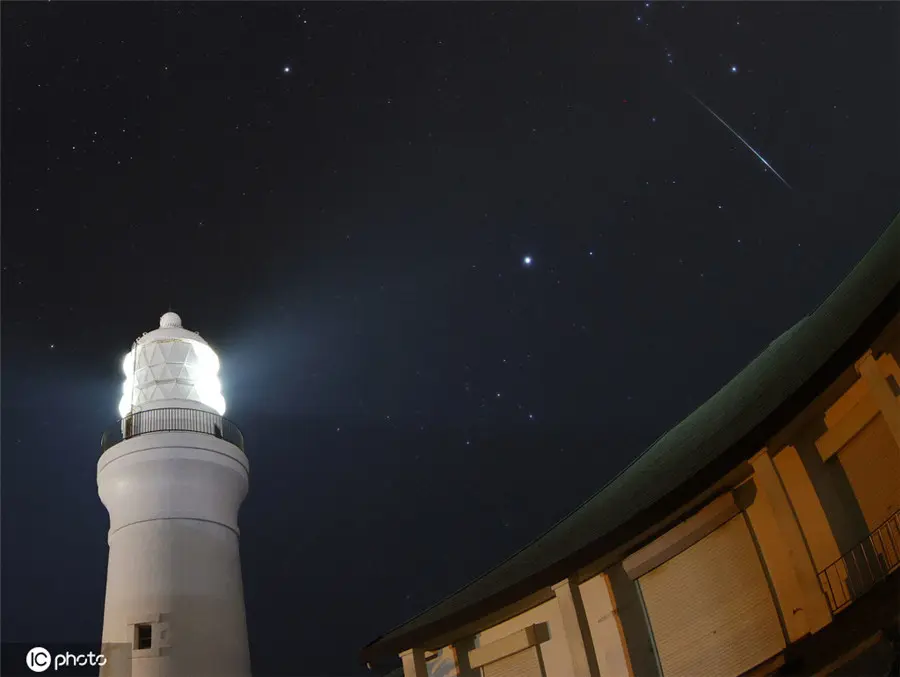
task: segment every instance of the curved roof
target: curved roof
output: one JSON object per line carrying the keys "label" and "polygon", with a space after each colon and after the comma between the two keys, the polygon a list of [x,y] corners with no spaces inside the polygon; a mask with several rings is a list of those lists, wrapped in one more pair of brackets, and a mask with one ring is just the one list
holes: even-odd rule
{"label": "curved roof", "polygon": [[426,645],[430,639],[498,610],[546,586],[550,586],[652,526],[757,452],[775,432],[782,428],[859,357],[900,309],[900,214],[861,261],[817,309],[779,337],[717,393],[648,448],[608,484],[552,528],[503,563],[424,612],[369,644],[361,653],[367,661],[395,654],[411,647]]}

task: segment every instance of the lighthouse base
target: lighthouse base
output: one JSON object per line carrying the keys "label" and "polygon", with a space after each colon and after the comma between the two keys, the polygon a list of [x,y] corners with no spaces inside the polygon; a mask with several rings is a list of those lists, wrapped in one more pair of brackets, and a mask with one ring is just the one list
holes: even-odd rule
{"label": "lighthouse base", "polygon": [[101,677],[251,677],[237,533],[226,526],[194,519],[172,518],[138,522],[119,529],[111,535],[102,644],[110,650],[109,662],[101,671]]}

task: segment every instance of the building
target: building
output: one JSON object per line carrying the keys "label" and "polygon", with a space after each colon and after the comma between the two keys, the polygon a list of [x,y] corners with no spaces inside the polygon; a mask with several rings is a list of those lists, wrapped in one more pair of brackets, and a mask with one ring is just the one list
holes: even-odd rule
{"label": "building", "polygon": [[103,653],[109,660],[100,673],[112,677],[250,677],[250,664],[239,553],[238,511],[248,489],[249,466],[239,429],[222,416],[226,407],[218,378],[219,361],[215,353],[199,335],[183,328],[178,314],[170,312],[162,315],[159,328],[138,338],[123,362],[125,381],[119,409],[122,419],[103,435],[96,477],[100,496],[110,515],[108,572],[103,627]]}
{"label": "building", "polygon": [[900,236],[899,216],[847,278],[819,307],[778,338],[718,393],[657,441],[593,497],[541,537],[482,577],[363,648],[362,659],[371,664],[401,657],[404,677],[728,677],[776,674],[887,674],[900,610]]}

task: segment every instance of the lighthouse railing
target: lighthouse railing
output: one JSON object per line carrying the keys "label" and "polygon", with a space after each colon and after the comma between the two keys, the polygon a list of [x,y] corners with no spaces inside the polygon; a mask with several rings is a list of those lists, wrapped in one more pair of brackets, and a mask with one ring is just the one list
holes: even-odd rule
{"label": "lighthouse railing", "polygon": [[185,408],[159,408],[135,412],[120,420],[104,432],[101,439],[101,452],[104,452],[113,446],[127,439],[149,433],[164,432],[190,432],[206,434],[222,439],[244,450],[243,436],[238,427],[232,422],[217,414],[200,410]]}

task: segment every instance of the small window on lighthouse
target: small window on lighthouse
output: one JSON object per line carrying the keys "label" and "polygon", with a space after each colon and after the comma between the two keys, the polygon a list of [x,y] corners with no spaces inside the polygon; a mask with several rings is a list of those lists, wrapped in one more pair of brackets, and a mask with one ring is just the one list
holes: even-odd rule
{"label": "small window on lighthouse", "polygon": [[152,628],[151,624],[135,624],[134,649],[139,650],[147,649],[151,648],[152,642]]}

